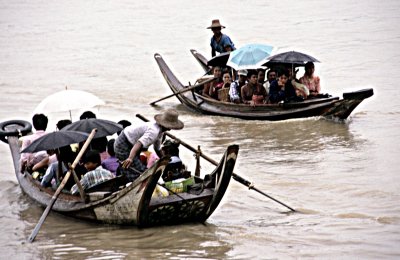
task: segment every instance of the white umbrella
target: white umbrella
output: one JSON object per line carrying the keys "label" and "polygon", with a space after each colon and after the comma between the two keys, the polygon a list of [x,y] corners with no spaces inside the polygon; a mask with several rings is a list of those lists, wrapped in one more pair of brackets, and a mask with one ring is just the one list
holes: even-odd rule
{"label": "white umbrella", "polygon": [[43,113],[54,112],[69,111],[71,119],[72,121],[71,110],[80,109],[86,109],[105,104],[105,102],[93,94],[85,91],[79,90],[74,90],[66,89],[50,95],[43,99],[35,109],[33,113]]}

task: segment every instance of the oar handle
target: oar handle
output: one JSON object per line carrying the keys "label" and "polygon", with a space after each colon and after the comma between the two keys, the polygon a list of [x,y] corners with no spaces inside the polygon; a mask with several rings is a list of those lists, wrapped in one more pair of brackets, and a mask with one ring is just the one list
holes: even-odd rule
{"label": "oar handle", "polygon": [[232,177],[233,179],[239,182],[248,187],[249,187],[250,190],[252,186],[252,183],[249,181],[234,173],[233,172]]}
{"label": "oar handle", "polygon": [[[232,178],[242,184],[246,186],[250,189],[252,189],[257,192],[273,200],[286,207],[292,211],[294,212],[296,211],[292,208],[272,197],[263,192],[256,188],[255,187],[251,182],[238,175],[234,173],[232,173]],[[193,152],[198,153],[198,150],[188,144],[175,136],[167,132],[165,134],[171,138],[176,140],[181,144]],[[218,165],[218,163],[214,160],[201,152],[200,151],[199,155],[214,165]],[[135,115],[140,119],[145,122],[146,122],[150,121],[143,116],[138,114],[137,114]]]}
{"label": "oar handle", "polygon": [[213,78],[206,80],[201,83],[195,85],[182,89],[181,90],[177,92],[164,97],[150,103],[150,105],[154,105],[158,102],[169,98],[180,94],[191,90],[199,87],[204,85],[204,84],[208,83],[217,79],[218,78],[213,77]]}
{"label": "oar handle", "polygon": [[28,241],[32,243],[37,235],[40,229],[51,209],[68,180],[71,174],[71,172],[76,166],[79,162],[90,143],[97,131],[97,129],[93,129],[87,140],[85,142],[83,146],[75,159],[69,171],[67,172],[60,185],[54,194],[50,202],[43,213],[37,225],[36,226],[28,239]]}

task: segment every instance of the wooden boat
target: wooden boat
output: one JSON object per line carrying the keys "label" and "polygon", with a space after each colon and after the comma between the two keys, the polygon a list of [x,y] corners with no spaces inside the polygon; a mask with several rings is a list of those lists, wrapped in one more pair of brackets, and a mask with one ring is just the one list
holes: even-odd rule
{"label": "wooden boat", "polygon": [[[352,92],[344,93],[342,99],[338,97],[329,97],[308,99],[300,102],[295,102],[272,104],[263,104],[252,106],[245,104],[236,104],[228,102],[224,102],[203,96],[193,91],[184,91],[185,87],[176,77],[166,63],[160,54],[155,54],[154,57],[166,81],[173,93],[175,93],[180,102],[188,108],[197,112],[204,114],[232,117],[250,120],[283,120],[295,118],[304,118],[308,117],[321,116],[329,118],[334,118],[343,120],[347,118],[356,107],[365,99],[373,95],[373,89],[365,89]],[[196,59],[207,73],[211,70],[207,65],[207,59],[195,50],[190,50]]]}
{"label": "wooden boat", "polygon": [[[81,219],[111,224],[134,225],[141,227],[177,224],[188,222],[203,222],[207,220],[217,207],[222,199],[231,179],[239,148],[236,144],[228,147],[219,164],[212,173],[204,177],[207,181],[195,176],[195,183],[202,189],[194,194],[186,192],[180,193],[171,193],[166,197],[156,197],[152,195],[163,170],[170,160],[166,157],[161,159],[132,183],[127,183],[122,177],[118,177],[93,187],[86,192],[86,197],[84,201],[78,196],[72,195],[68,192],[62,192],[53,206],[52,210],[62,214]],[[13,120],[0,123],[0,130],[1,140],[8,142],[11,152],[16,176],[22,190],[31,198],[41,206],[46,207],[52,198],[55,191],[50,188],[44,188],[27,172],[20,172],[20,149],[17,135],[22,132],[17,129],[30,125],[27,121]]]}

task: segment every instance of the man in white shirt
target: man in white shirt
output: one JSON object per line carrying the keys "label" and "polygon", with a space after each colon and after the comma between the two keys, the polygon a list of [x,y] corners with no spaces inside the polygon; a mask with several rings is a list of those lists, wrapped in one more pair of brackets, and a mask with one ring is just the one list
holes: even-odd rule
{"label": "man in white shirt", "polygon": [[117,138],[114,145],[115,155],[122,163],[122,167],[119,169],[121,174],[125,175],[131,181],[135,180],[143,172],[148,168],[140,160],[140,152],[142,149],[146,149],[151,145],[153,145],[155,151],[161,158],[160,148],[165,132],[172,129],[177,130],[184,128],[184,123],[178,119],[179,114],[175,109],[170,109],[161,114],[154,115],[155,122],[148,122],[137,126],[133,125],[126,127]]}
{"label": "man in white shirt", "polygon": [[238,73],[238,79],[232,82],[230,86],[229,93],[230,101],[234,103],[241,103],[241,87],[245,85],[246,83],[248,71],[246,70],[239,70]]}

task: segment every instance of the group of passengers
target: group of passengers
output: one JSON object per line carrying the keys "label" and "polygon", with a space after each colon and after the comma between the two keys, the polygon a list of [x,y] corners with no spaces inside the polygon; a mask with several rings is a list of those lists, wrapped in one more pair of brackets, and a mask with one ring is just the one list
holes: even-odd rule
{"label": "group of passengers", "polygon": [[[183,129],[183,123],[178,118],[178,113],[174,110],[168,110],[161,114],[155,115],[155,121],[140,124],[136,126],[132,126],[130,122],[126,120],[122,120],[117,122],[123,126],[123,130],[117,133],[117,138],[108,140],[107,137],[102,137],[93,139],[88,148],[75,168],[74,172],[80,181],[81,186],[85,190],[89,189],[94,186],[121,175],[124,175],[129,182],[133,181],[148,168],[152,166],[159,157],[168,155],[169,151],[174,151],[171,155],[174,159],[174,163],[178,162],[177,145],[169,140],[161,146],[162,141],[164,141],[164,133],[172,129]],[[82,147],[84,143],[79,143],[62,147],[52,150],[21,154],[21,171],[27,171],[44,187],[57,188]],[[32,134],[22,138],[21,150],[25,148],[37,139],[47,134],[46,130],[48,122],[48,118],[43,114],[35,114],[32,119],[33,125],[36,131]],[[74,195],[79,193],[79,188],[71,176],[64,187],[64,191],[68,191]],[[60,120],[57,124],[57,130],[60,130],[72,122],[69,120]],[[95,114],[89,111],[87,111],[81,115],[80,120],[84,120],[87,118],[96,118]],[[154,149],[156,153],[151,153],[147,149],[150,145],[154,145]],[[174,146],[177,149],[169,149]]]}
{"label": "group of passengers", "polygon": [[303,76],[299,79],[295,78],[298,70],[294,70],[289,67],[272,68],[268,70],[265,78],[266,70],[262,69],[254,70],[244,70],[234,71],[234,75],[238,78],[232,82],[232,73],[227,69],[223,69],[219,66],[213,67],[213,75],[216,79],[209,83],[204,84],[203,89],[199,91],[200,94],[221,101],[253,105],[264,104],[273,104],[281,102],[299,101],[318,96],[320,92],[320,78],[314,75],[315,68],[313,62],[308,62],[305,66],[305,71]]}
{"label": "group of passengers", "polygon": [[[268,104],[290,101],[302,101],[310,97],[317,97],[320,93],[320,78],[314,75],[315,68],[313,62],[308,62],[305,66],[305,74],[299,79],[295,78],[298,70],[294,70],[293,66],[270,68],[267,73],[267,77],[265,81],[265,70],[261,69],[257,70],[246,70],[232,71],[234,75],[227,69],[223,69],[217,66],[213,68],[213,74],[216,79],[212,82],[204,85],[203,90],[199,93],[205,96],[213,98],[221,101],[253,105],[270,103]],[[226,28],[216,18],[207,29],[211,29],[213,33],[210,43],[213,58],[217,53],[231,52],[236,49],[234,44],[228,35],[222,33],[221,29]],[[232,80],[236,76],[236,80]]]}

